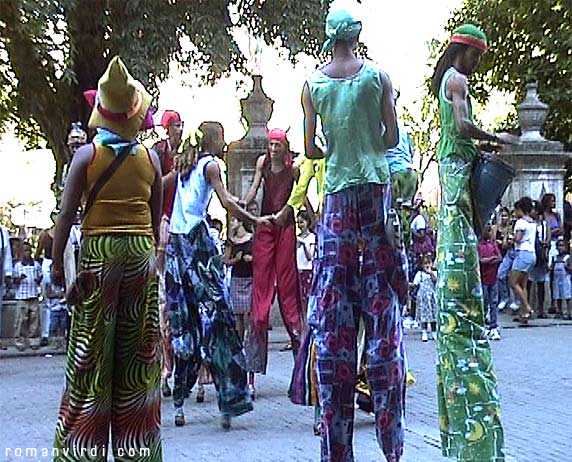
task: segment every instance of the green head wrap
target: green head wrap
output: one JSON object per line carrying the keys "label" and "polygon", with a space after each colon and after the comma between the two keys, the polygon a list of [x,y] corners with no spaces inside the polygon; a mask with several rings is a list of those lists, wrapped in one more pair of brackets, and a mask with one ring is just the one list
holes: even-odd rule
{"label": "green head wrap", "polygon": [[349,40],[358,36],[362,28],[362,23],[358,21],[350,14],[344,10],[335,10],[329,12],[326,18],[326,29],[325,31],[327,38],[322,47],[322,54],[332,50],[336,41],[339,40]]}
{"label": "green head wrap", "polygon": [[487,51],[487,38],[484,32],[474,25],[472,24],[464,24],[455,29],[449,43],[459,43],[475,47],[483,51]]}

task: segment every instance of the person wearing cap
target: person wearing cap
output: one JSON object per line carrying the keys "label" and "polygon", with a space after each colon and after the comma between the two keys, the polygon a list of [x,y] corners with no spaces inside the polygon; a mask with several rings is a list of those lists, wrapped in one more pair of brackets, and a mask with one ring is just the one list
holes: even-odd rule
{"label": "person wearing cap", "polygon": [[168,174],[173,174],[174,158],[181,143],[183,123],[178,112],[171,110],[167,110],[162,114],[161,125],[166,131],[168,137],[154,144],[152,149],[156,152],[160,160],[163,178],[163,205],[160,232],[160,241],[157,247],[159,278],[159,300],[161,319],[162,349],[162,391],[163,397],[170,397],[172,392],[169,383],[173,368],[173,358],[166,302],[164,264],[164,250],[168,242],[169,230],[169,223],[171,215],[175,190],[173,183],[169,184]]}
{"label": "person wearing cap", "polygon": [[391,186],[389,169],[385,155],[387,149],[396,146],[398,137],[392,85],[389,77],[373,63],[359,59],[355,54],[362,24],[345,10],[330,10],[326,20],[326,41],[323,52],[332,51],[332,61],[309,76],[303,88],[302,103],[304,112],[305,152],[307,157],[316,157],[316,122],[319,114],[327,144],[325,175],[325,193],[321,216],[318,226],[317,266],[308,308],[308,321],[317,349],[317,373],[322,420],[321,429],[321,461],[354,461],[353,432],[357,337],[360,319],[364,320],[368,380],[372,395],[378,443],[388,461],[397,462],[403,454],[404,426],[405,363],[400,307],[407,299],[408,284],[402,268],[400,251],[386,234],[386,219],[391,200]]}
{"label": "person wearing cap", "polygon": [[[247,367],[250,372],[266,374],[268,354],[268,330],[270,309],[277,291],[280,312],[291,341],[294,356],[299,348],[302,322],[301,303],[296,258],[296,229],[293,215],[289,215],[283,223],[257,227],[253,244],[253,298],[249,330],[246,342]],[[254,199],[261,184],[263,185],[261,215],[273,215],[281,211],[289,199],[299,172],[293,165],[293,161],[286,132],[280,129],[273,129],[268,132],[268,151],[258,158],[253,182],[244,200],[248,204]],[[254,375],[249,374],[249,387],[254,397]]]}
{"label": "person wearing cap", "polygon": [[65,244],[82,196],[87,196],[104,172],[121,156],[122,161],[96,195],[92,206],[84,214],[82,222],[83,239],[80,266],[82,279],[95,283],[73,308],[72,323],[67,352],[65,387],[58,416],[54,446],[54,461],[85,461],[85,453],[98,455],[92,460],[107,461],[107,447],[111,446],[116,460],[125,460],[124,454],[135,454],[138,461],[153,462],[162,461],[160,376],[161,362],[157,282],[155,266],[155,245],[158,241],[162,202],[162,185],[159,158],[135,140],[139,130],[150,126],[152,119],[149,109],[151,96],[138,81],[131,76],[120,58],[115,56],[98,82],[98,89],[84,96],[94,105],[88,127],[97,131],[93,142],[78,149],[73,157],[64,191],[61,210],[54,234],[52,276],[55,284],[63,285],[63,257]]}
{"label": "person wearing cap", "polygon": [[437,252],[438,280],[437,285],[438,335],[437,347],[438,353],[437,362],[438,396],[442,450],[444,455],[462,461],[497,462],[504,460],[504,439],[500,416],[499,394],[490,345],[484,337],[485,319],[476,235],[473,226],[470,180],[472,165],[478,154],[474,139],[503,143],[514,142],[509,134],[493,134],[480,129],[473,122],[467,79],[473,73],[487,47],[487,38],[483,31],[471,24],[465,24],[455,30],[446,49],[437,64],[431,82],[432,90],[439,102],[441,136],[437,156],[442,194],[442,201],[439,216]]}
{"label": "person wearing cap", "polygon": [[225,146],[223,126],[218,122],[208,121],[202,123],[183,145],[181,154],[175,158],[176,188],[166,253],[166,291],[174,359],[174,378],[173,401],[175,408],[175,426],[182,426],[186,423],[183,407],[185,399],[197,380],[201,364],[206,365],[212,374],[217,392],[217,401],[221,415],[221,424],[224,429],[230,429],[231,418],[253,410],[252,403],[248,395],[243,345],[236,328],[228,292],[225,283],[222,257],[209,231],[207,209],[214,191],[225,209],[243,222],[260,226],[269,226],[269,218],[255,216],[240,207],[236,198],[231,195],[222,183],[221,172],[216,159],[223,157]]}

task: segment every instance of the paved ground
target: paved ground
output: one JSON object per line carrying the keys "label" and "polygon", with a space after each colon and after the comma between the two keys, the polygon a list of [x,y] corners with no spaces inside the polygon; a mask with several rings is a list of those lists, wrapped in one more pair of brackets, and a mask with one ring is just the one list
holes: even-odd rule
{"label": "paved ground", "polygon": [[[501,391],[506,439],[507,462],[564,462],[572,460],[572,325],[551,322],[539,327],[520,329],[505,328],[503,341],[493,343]],[[283,329],[275,329],[271,334],[274,342],[270,357],[269,375],[258,380],[255,411],[234,420],[232,430],[226,434],[218,425],[214,388],[208,386],[205,404],[196,404],[193,398],[186,403],[188,425],[182,428],[174,428],[172,402],[165,399],[163,406],[164,461],[168,462],[191,461],[209,462],[229,460],[240,462],[300,462],[319,460],[319,439],[312,434],[312,409],[291,405],[285,396],[292,364],[292,353],[278,351],[285,338]],[[0,462],[47,461],[51,459],[6,456],[6,448],[47,448],[51,445],[63,378],[63,356],[0,358]],[[434,342],[420,343],[418,333],[409,332],[406,338],[410,364],[418,381],[408,392],[406,448],[404,462],[430,462],[447,460],[440,456],[436,412],[434,364],[435,360]],[[357,462],[379,461],[383,459],[375,441],[372,417],[358,411],[356,418],[355,446]]]}

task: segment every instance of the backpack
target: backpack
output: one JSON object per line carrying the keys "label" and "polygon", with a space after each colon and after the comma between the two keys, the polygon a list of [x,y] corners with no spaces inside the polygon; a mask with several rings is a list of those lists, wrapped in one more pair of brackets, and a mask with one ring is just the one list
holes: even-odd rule
{"label": "backpack", "polygon": [[[542,241],[545,233],[539,233],[537,224],[537,229],[535,241],[535,248],[536,262],[535,267],[539,268],[540,267],[546,267],[548,263],[548,248]],[[540,225],[543,227],[547,226],[546,222],[544,222]]]}

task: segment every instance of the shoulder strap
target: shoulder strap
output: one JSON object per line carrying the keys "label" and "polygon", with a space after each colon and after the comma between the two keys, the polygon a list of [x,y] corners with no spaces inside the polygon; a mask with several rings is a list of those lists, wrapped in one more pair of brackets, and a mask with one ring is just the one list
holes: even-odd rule
{"label": "shoulder strap", "polygon": [[130,149],[126,148],[114,158],[112,162],[107,168],[100,176],[97,181],[91,189],[87,198],[85,206],[83,212],[84,217],[85,217],[95,201],[96,198],[103,186],[108,182],[115,172],[127,157],[130,153]]}

